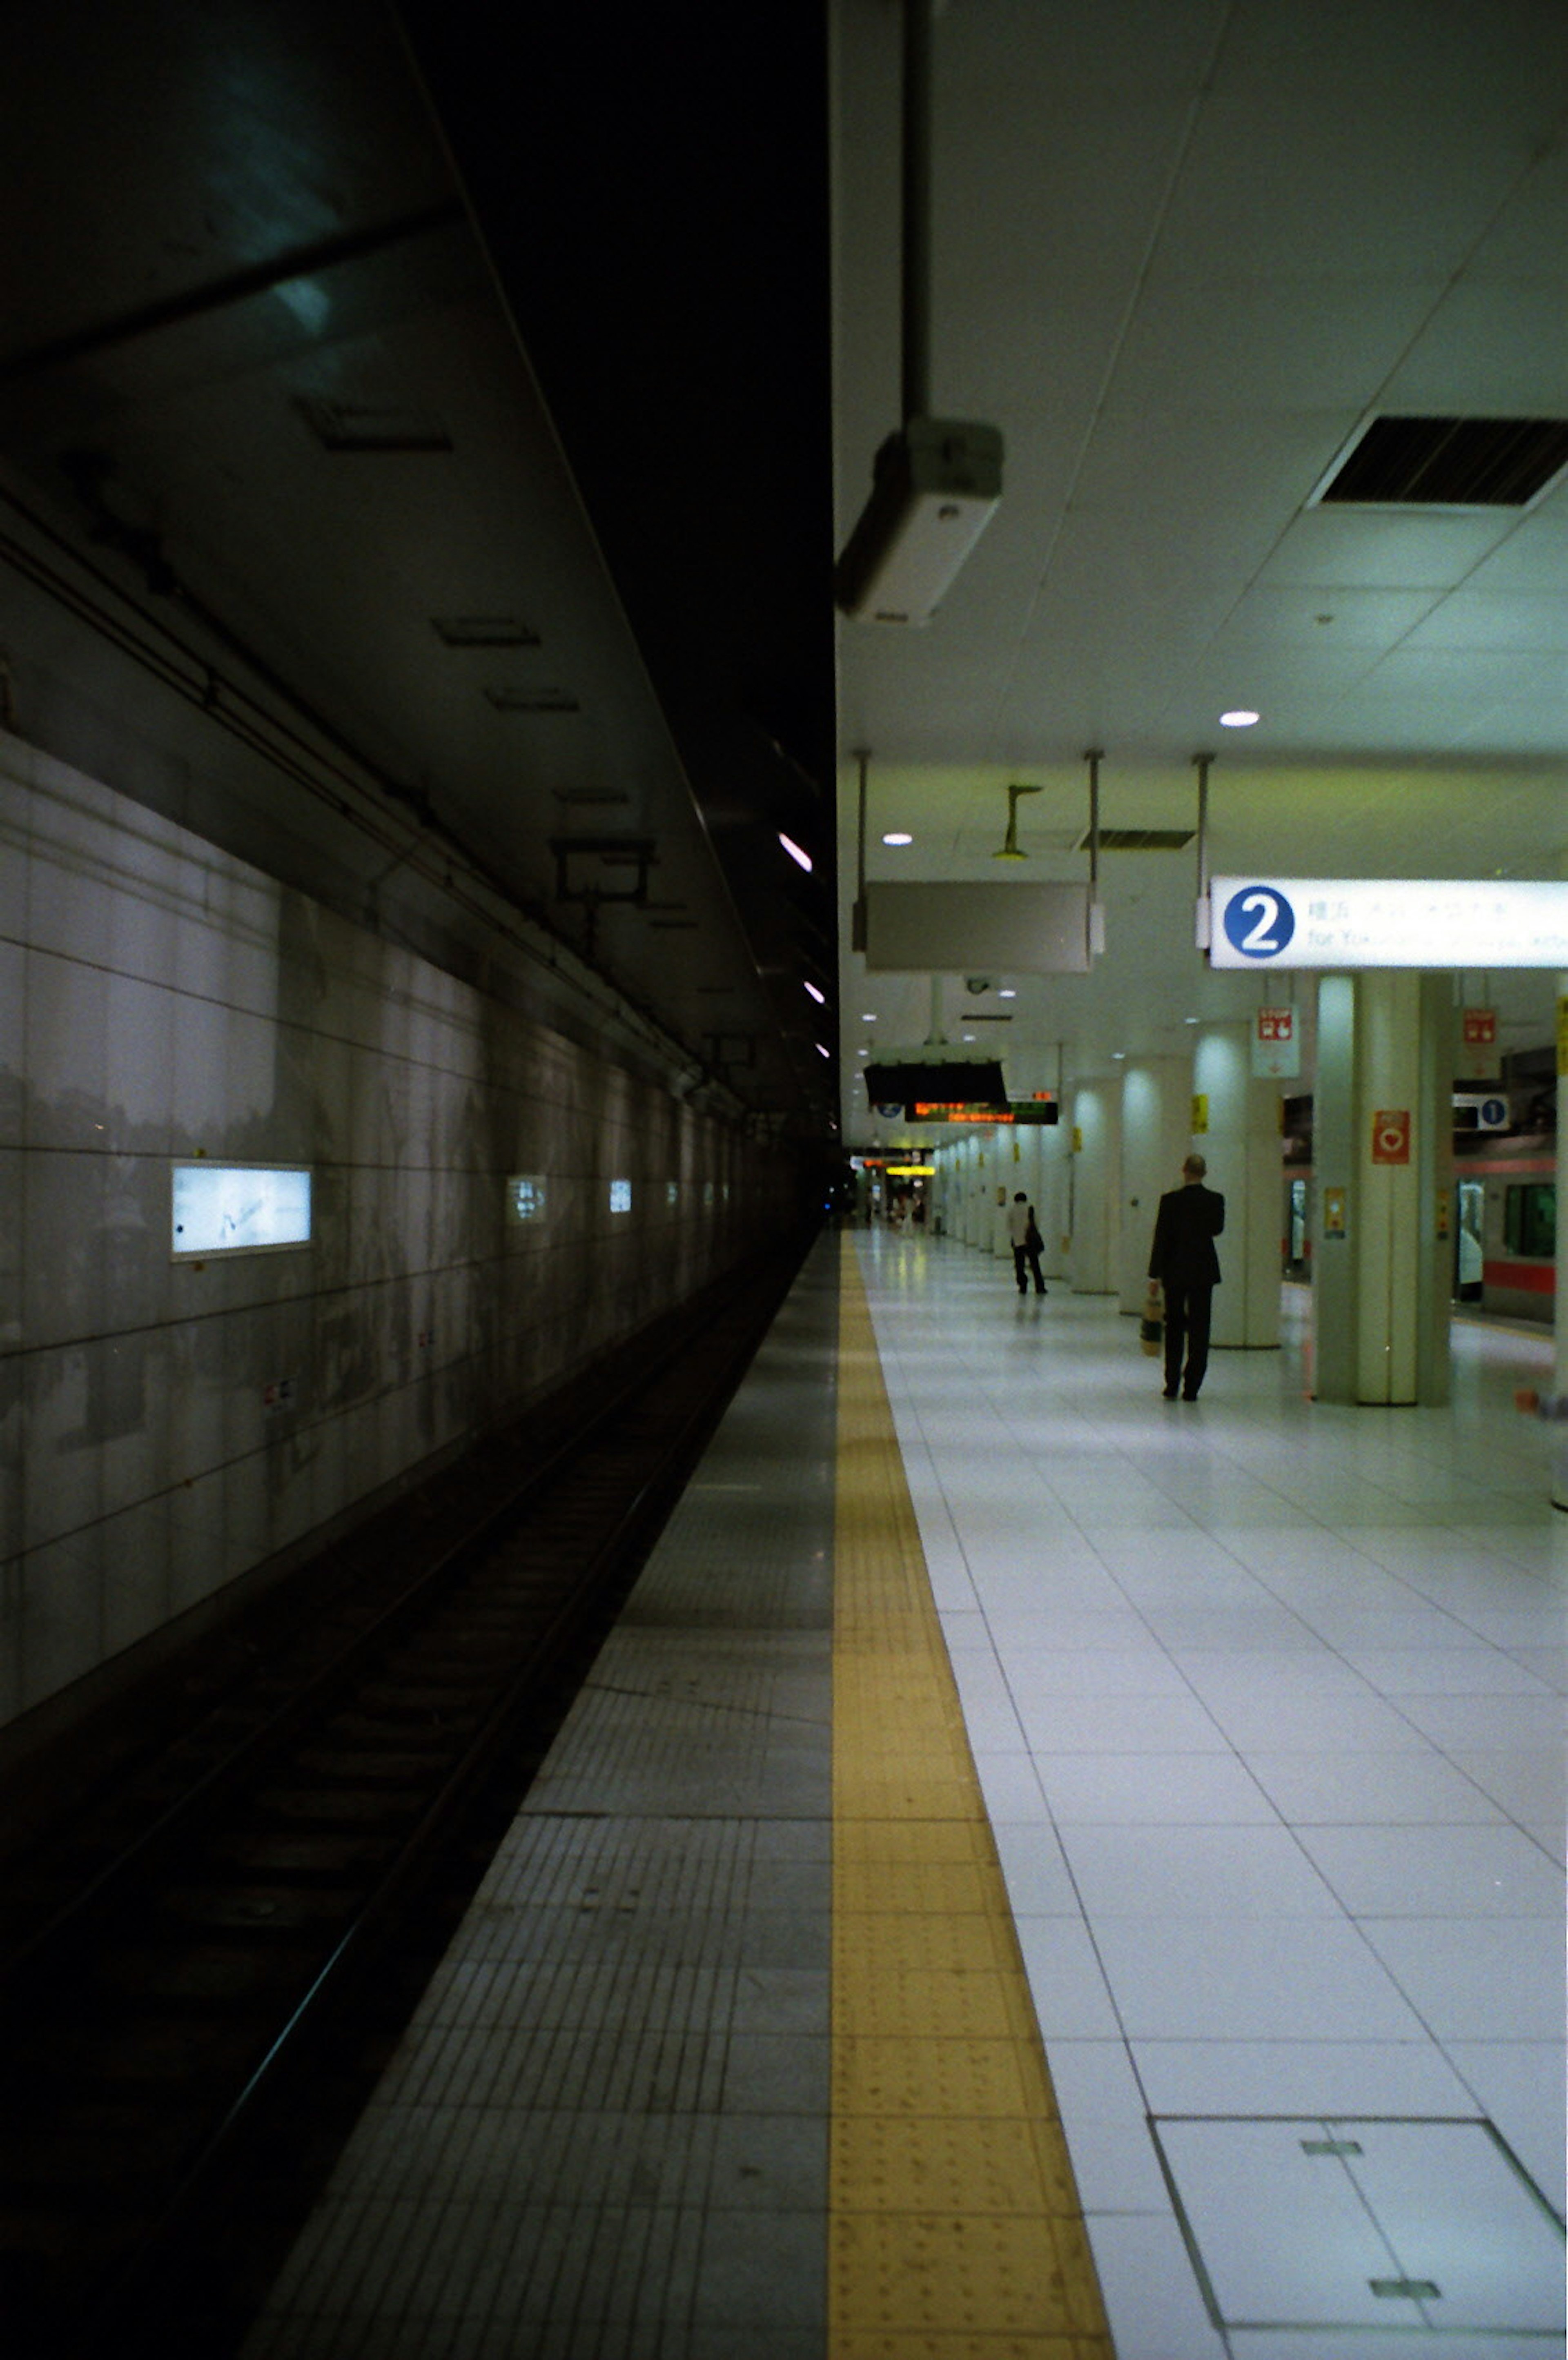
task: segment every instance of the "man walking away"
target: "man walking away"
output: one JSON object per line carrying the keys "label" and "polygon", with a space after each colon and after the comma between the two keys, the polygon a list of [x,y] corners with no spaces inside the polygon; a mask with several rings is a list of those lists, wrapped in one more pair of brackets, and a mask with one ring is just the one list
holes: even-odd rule
{"label": "man walking away", "polygon": [[1204,1185],[1206,1161],[1194,1153],[1183,1161],[1183,1186],[1160,1196],[1148,1273],[1164,1292],[1165,1399],[1197,1399],[1208,1363],[1212,1290],[1222,1279],[1213,1240],[1223,1231],[1224,1196]]}
{"label": "man walking away", "polygon": [[1044,1284],[1040,1261],[1042,1240],[1036,1225],[1034,1211],[1024,1192],[1016,1192],[1008,1210],[1008,1229],[1014,1257],[1017,1287],[1021,1295],[1028,1292],[1026,1270],[1032,1273],[1036,1294],[1043,1295],[1047,1292]]}

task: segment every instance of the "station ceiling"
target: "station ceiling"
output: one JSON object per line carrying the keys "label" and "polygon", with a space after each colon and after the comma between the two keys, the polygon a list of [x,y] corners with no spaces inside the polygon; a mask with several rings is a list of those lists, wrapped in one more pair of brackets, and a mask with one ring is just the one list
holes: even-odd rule
{"label": "station ceiling", "polygon": [[[674,1043],[694,1086],[783,1130],[824,1133],[834,1111],[833,1039],[805,984],[836,989],[826,49],[808,11],[696,12],[680,22],[543,22],[533,11],[353,0],[60,0],[10,25],[0,87],[0,194],[6,227],[5,301],[0,322],[0,639],[16,728],[298,884],[481,975],[499,929],[547,1001],[630,1010],[620,1034]],[[758,38],[772,51],[771,131],[746,122]],[[809,875],[781,848],[782,831],[815,863]]]}
{"label": "station ceiling", "polygon": [[[298,883],[479,968],[496,924],[621,994],[719,1096],[785,1128],[872,1139],[858,1054],[921,1046],[933,1028],[929,976],[868,977],[850,945],[862,748],[872,876],[916,880],[1083,878],[1088,748],[1100,747],[1102,826],[1183,835],[1196,824],[1194,753],[1212,749],[1210,856],[1219,871],[1555,876],[1568,849],[1568,489],[1522,507],[1322,505],[1334,464],[1378,415],[1568,418],[1568,16],[1550,0],[946,0],[933,24],[932,407],[999,426],[1007,444],[1002,507],[931,624],[916,630],[835,620],[830,575],[900,409],[898,0],[777,1],[603,16],[450,1],[58,0],[11,26],[0,90],[0,191],[9,235],[0,344],[0,641],[17,727]],[[1195,847],[1105,851],[1106,951],[1087,978],[938,979],[938,1024],[959,1047],[967,1008],[1018,1091],[1181,1045],[1188,1016],[1241,1012],[1258,984],[1210,973],[1192,945]],[[1542,1041],[1552,1011],[1542,978],[1464,978],[1500,1006],[1506,1047]],[[1025,862],[997,865],[1014,784]],[[1235,705],[1261,714],[1245,735],[1218,726]]]}
{"label": "station ceiling", "polygon": [[[1550,0],[952,0],[932,28],[931,410],[1000,426],[1007,446],[1002,505],[928,627],[839,623],[840,879],[846,908],[854,889],[859,749],[867,749],[868,871],[873,880],[1083,878],[1090,748],[1099,748],[1102,826],[1181,835],[1197,825],[1196,753],[1212,750],[1210,855],[1217,874],[1562,876],[1568,849],[1568,480],[1523,507],[1471,506],[1453,497],[1338,505],[1317,497],[1339,460],[1376,417],[1568,420],[1568,16]],[[989,996],[946,978],[938,1022],[953,1046],[1003,1053],[1019,1093],[1124,1055],[1179,1051],[1190,1016],[1240,1013],[1264,992],[1258,978],[1210,974],[1194,945],[1195,847],[1104,852],[1107,950],[1089,978],[991,977]],[[899,418],[900,11],[881,0],[844,0],[836,11],[836,528],[841,546],[870,488],[873,452]],[[861,1142],[902,1135],[870,1120],[855,1065],[928,1036],[930,978],[866,975],[843,927],[846,1135]],[[1470,976],[1501,1009],[1505,1048],[1550,1038],[1552,979]],[[1000,866],[1012,782],[1041,789],[1016,804],[1022,863]],[[1219,726],[1234,707],[1260,714],[1247,731]]]}

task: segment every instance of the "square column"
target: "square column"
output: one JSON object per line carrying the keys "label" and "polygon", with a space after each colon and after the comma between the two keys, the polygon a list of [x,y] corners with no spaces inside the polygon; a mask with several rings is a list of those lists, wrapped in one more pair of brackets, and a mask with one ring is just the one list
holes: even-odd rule
{"label": "square column", "polygon": [[1448,1400],[1453,1190],[1450,978],[1399,970],[1366,970],[1321,978],[1319,993],[1318,1056],[1314,1093],[1313,1234],[1316,1394],[1320,1400],[1377,1405],[1440,1404]]}
{"label": "square column", "polygon": [[1112,1082],[1080,1082],[1073,1094],[1070,1118],[1072,1126],[1070,1249],[1068,1272],[1072,1291],[1078,1294],[1111,1294],[1118,1292],[1117,1277],[1121,1185],[1121,1104],[1119,1085]]}
{"label": "square column", "polygon": [[1188,1152],[1192,1076],[1185,1057],[1165,1056],[1140,1059],[1125,1067],[1122,1086],[1122,1212],[1118,1274],[1121,1312],[1138,1317],[1146,1296],[1148,1259],[1160,1195],[1180,1185],[1182,1159]]}

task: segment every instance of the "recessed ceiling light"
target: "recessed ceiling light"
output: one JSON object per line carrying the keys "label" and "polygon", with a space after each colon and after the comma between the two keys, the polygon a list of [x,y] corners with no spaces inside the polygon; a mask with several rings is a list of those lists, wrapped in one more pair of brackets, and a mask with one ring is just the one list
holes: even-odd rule
{"label": "recessed ceiling light", "polygon": [[999,990],[998,997],[1003,999],[1012,999],[1017,997],[1015,988],[1003,988]]}
{"label": "recessed ceiling light", "polygon": [[805,850],[781,830],[778,835],[778,841],[792,859],[807,874],[813,871],[813,859]]}
{"label": "recessed ceiling light", "polygon": [[1234,708],[1223,713],[1219,717],[1221,727],[1241,728],[1254,726],[1261,719],[1258,712],[1246,708]]}
{"label": "recessed ceiling light", "polygon": [[484,695],[498,712],[511,714],[571,715],[580,711],[578,700],[568,691],[557,686],[527,687],[500,684],[485,687]]}
{"label": "recessed ceiling light", "polygon": [[456,648],[491,649],[504,647],[538,647],[541,643],[538,632],[514,617],[461,616],[433,618],[433,628],[446,646]]}
{"label": "recessed ceiling light", "polygon": [[1201,1022],[1201,1018],[1195,1015],[1189,1015],[1182,1020],[1186,1025],[1196,1025]]}
{"label": "recessed ceiling light", "polygon": [[823,991],[807,978],[804,982],[804,989],[817,1005],[825,1005],[826,996]]}
{"label": "recessed ceiling light", "polygon": [[435,413],[410,407],[355,403],[307,397],[299,401],[298,408],[326,450],[335,453],[449,453],[454,448],[451,434],[444,421]]}
{"label": "recessed ceiling light", "polygon": [[820,1043],[816,1043],[816,1046],[819,1054],[826,1059],[830,1059],[831,1054],[828,1048]]}
{"label": "recessed ceiling light", "polygon": [[961,1037],[962,1041],[967,1043],[972,1043],[976,1038],[973,1034],[965,1032]]}
{"label": "recessed ceiling light", "polygon": [[1111,1054],[1113,1061],[1124,1061],[1128,1053],[1123,1052],[1115,1052]]}
{"label": "recessed ceiling light", "polygon": [[868,1022],[874,1022],[877,1019],[874,1011],[867,1011],[863,1013],[862,1021]]}
{"label": "recessed ceiling light", "polygon": [[901,831],[885,832],[882,838],[883,845],[891,847],[905,847],[912,844],[913,838],[909,833]]}

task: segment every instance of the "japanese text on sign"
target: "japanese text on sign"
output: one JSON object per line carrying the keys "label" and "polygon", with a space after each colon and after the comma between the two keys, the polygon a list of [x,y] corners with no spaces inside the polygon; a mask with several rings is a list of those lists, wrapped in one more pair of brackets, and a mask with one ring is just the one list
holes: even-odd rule
{"label": "japanese text on sign", "polygon": [[1220,878],[1211,887],[1210,963],[1220,967],[1532,967],[1561,968],[1568,965],[1568,882],[1552,880],[1349,880]]}

